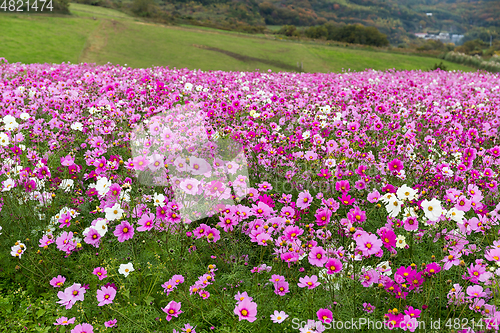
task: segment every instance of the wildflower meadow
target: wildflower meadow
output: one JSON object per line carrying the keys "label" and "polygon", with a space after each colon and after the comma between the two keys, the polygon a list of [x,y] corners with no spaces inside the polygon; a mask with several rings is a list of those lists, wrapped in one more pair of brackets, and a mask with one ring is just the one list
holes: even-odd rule
{"label": "wildflower meadow", "polygon": [[500,324],[500,244],[498,176],[500,161],[500,75],[485,72],[407,71],[373,71],[320,74],[297,73],[204,71],[161,67],[134,69],[112,64],[11,64],[0,58],[0,332],[56,332],[60,333],[127,332],[377,332],[497,332]]}

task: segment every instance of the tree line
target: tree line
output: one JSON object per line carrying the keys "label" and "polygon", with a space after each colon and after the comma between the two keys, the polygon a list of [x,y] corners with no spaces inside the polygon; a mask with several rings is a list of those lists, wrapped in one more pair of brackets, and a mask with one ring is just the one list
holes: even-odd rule
{"label": "tree line", "polygon": [[322,25],[305,28],[299,31],[294,25],[284,25],[276,32],[279,34],[298,37],[303,36],[314,39],[323,39],[354,44],[370,45],[379,47],[390,45],[386,35],[380,32],[376,27],[364,26],[359,24],[343,25],[335,25],[329,22]]}

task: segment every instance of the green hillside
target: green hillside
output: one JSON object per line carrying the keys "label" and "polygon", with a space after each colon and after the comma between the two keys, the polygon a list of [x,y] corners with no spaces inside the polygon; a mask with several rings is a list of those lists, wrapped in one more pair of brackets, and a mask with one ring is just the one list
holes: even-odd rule
{"label": "green hillside", "polygon": [[[380,70],[391,69],[418,69],[429,70],[439,59],[365,50],[361,50],[307,43],[303,43],[281,40],[274,40],[274,36],[258,36],[191,27],[168,26],[146,23],[130,17],[120,12],[104,8],[71,3],[70,9],[72,16],[63,16],[11,14],[0,14],[0,57],[4,57],[10,62],[32,63],[37,62],[59,63],[69,61],[73,63],[86,62],[101,64],[108,62],[136,67],[163,66],[206,70],[251,71],[255,69],[281,71],[297,71],[297,62],[302,62],[305,72],[340,72],[343,68],[359,71],[368,68]],[[473,70],[461,65],[444,62],[449,70]]]}

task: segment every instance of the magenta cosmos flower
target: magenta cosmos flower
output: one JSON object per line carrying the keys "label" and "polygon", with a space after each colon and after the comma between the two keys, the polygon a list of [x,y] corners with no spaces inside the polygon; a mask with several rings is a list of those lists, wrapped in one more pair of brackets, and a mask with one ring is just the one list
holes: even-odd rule
{"label": "magenta cosmos flower", "polygon": [[99,279],[100,280],[101,280],[107,277],[107,270],[102,267],[99,267],[95,268],[92,274],[96,275]]}
{"label": "magenta cosmos flower", "polygon": [[71,333],[93,333],[93,326],[90,324],[86,323],[82,323],[75,326],[71,331]]}
{"label": "magenta cosmos flower", "polygon": [[342,270],[343,266],[342,262],[340,260],[333,258],[327,261],[325,265],[325,268],[327,268],[327,274],[332,274],[340,272]]}
{"label": "magenta cosmos flower", "polygon": [[169,302],[166,307],[161,309],[167,314],[166,320],[169,321],[174,317],[178,317],[179,313],[180,314],[184,312],[180,310],[181,306],[181,302],[178,303],[174,301]]}
{"label": "magenta cosmos flower", "polygon": [[108,328],[111,328],[115,326],[117,322],[117,319],[113,319],[111,320],[110,320],[104,323],[104,326]]}
{"label": "magenta cosmos flower", "polygon": [[132,225],[127,221],[122,221],[120,225],[117,225],[115,231],[114,230],[114,235],[118,237],[118,242],[123,242],[132,238],[133,238],[134,234],[134,229]]}
{"label": "magenta cosmos flower", "polygon": [[402,170],[403,168],[403,163],[398,159],[394,159],[394,160],[388,163],[388,169],[391,171],[396,171],[398,172]]}
{"label": "magenta cosmos flower", "polygon": [[114,299],[116,295],[116,290],[112,287],[103,287],[99,290],[97,290],[97,299],[99,303],[98,306],[102,306],[108,304],[112,304]]}
{"label": "magenta cosmos flower", "polygon": [[246,320],[250,322],[254,322],[257,318],[256,319],[257,311],[257,303],[249,301],[248,299],[244,299],[243,301],[239,302],[236,306],[234,310],[235,315],[239,316],[239,321]]}
{"label": "magenta cosmos flower", "polygon": [[330,323],[333,319],[333,315],[331,311],[327,309],[319,309],[317,312],[317,316],[320,321],[324,323]]}

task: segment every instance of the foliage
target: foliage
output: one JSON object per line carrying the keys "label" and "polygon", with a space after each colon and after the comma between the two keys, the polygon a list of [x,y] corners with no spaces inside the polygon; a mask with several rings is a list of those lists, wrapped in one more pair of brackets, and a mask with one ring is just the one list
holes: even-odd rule
{"label": "foliage", "polygon": [[324,25],[316,27],[309,27],[304,32],[307,37],[312,38],[324,38],[327,40],[331,40],[355,44],[368,45],[380,47],[390,45],[386,35],[382,34],[374,27],[365,27],[361,25],[352,25],[336,26],[328,23]]}
{"label": "foliage", "polygon": [[433,71],[438,69],[440,70],[447,71],[447,69],[446,65],[443,64],[442,61],[438,64],[437,63],[429,70]]}

